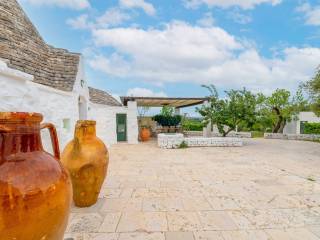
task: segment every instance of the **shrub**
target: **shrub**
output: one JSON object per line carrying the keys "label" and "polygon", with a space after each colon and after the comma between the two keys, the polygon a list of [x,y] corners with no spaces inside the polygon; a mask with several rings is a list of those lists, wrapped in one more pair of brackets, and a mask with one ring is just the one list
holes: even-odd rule
{"label": "shrub", "polygon": [[320,134],[320,123],[305,123],[304,126],[304,134]]}
{"label": "shrub", "polygon": [[184,141],[182,141],[180,145],[178,147],[179,149],[183,149],[188,148],[188,144]]}
{"label": "shrub", "polygon": [[178,126],[180,123],[182,119],[183,118],[179,115],[174,115],[174,116],[158,114],[159,115],[155,115],[152,119],[158,123],[159,125],[164,126]]}
{"label": "shrub", "polygon": [[204,126],[200,121],[190,120],[185,120],[182,124],[183,130],[190,131],[202,131]]}

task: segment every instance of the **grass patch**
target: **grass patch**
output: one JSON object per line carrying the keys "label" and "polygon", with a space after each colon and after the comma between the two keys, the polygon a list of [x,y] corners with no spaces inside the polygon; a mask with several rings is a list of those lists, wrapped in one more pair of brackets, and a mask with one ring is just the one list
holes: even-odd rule
{"label": "grass patch", "polygon": [[188,148],[188,144],[184,141],[182,141],[180,145],[178,147],[179,149],[183,149]]}
{"label": "grass patch", "polygon": [[264,136],[264,132],[254,131],[252,131],[251,134],[252,134],[252,138],[263,138]]}
{"label": "grass patch", "polygon": [[312,177],[308,177],[307,180],[312,182],[316,182],[316,180]]}

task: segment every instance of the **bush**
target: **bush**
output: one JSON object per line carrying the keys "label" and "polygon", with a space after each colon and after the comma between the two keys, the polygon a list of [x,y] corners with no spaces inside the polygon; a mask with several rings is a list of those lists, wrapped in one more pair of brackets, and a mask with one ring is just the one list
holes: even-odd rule
{"label": "bush", "polygon": [[182,141],[180,145],[178,147],[179,149],[183,149],[188,148],[188,144],[184,141]]}
{"label": "bush", "polygon": [[178,126],[180,123],[182,119],[183,118],[179,115],[174,115],[174,116],[158,114],[159,115],[155,115],[152,119],[158,123],[159,125],[164,126],[169,126],[167,127],[174,126]]}
{"label": "bush", "polygon": [[304,134],[320,134],[320,123],[305,123],[304,126]]}
{"label": "bush", "polygon": [[188,131],[202,131],[204,126],[200,121],[190,120],[185,120],[182,124],[183,130]]}
{"label": "bush", "polygon": [[252,134],[252,138],[263,138],[264,136],[264,132],[257,131],[253,131],[251,132]]}

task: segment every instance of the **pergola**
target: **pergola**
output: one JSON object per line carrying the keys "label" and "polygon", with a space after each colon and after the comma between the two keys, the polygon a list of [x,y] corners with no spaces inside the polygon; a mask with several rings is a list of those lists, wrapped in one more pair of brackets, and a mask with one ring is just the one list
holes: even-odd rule
{"label": "pergola", "polygon": [[158,97],[139,97],[123,96],[125,97],[121,97],[121,99],[122,103],[126,106],[129,101],[134,101],[136,102],[138,107],[160,107],[167,106],[174,107],[178,109],[186,107],[189,107],[205,103],[209,99],[207,98],[182,98]]}

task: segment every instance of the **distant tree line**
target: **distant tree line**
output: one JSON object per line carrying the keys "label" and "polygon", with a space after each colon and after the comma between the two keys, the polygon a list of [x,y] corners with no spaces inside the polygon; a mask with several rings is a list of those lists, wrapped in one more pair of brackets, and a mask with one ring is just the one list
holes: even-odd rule
{"label": "distant tree line", "polygon": [[[225,91],[225,97],[219,97],[217,89],[214,85],[202,85],[210,92],[208,104],[196,109],[196,110],[203,118],[203,124],[211,124],[211,130],[215,124],[223,136],[237,129],[244,131],[258,131],[265,132],[282,133],[286,124],[292,120],[297,119],[298,113],[302,111],[313,111],[320,117],[320,67],[313,78],[305,84],[301,85],[296,93],[292,94],[287,89],[276,89],[269,97],[261,93],[255,94],[245,88],[241,90],[233,90]],[[307,90],[307,92],[310,97],[306,99],[303,94],[303,90]]]}

